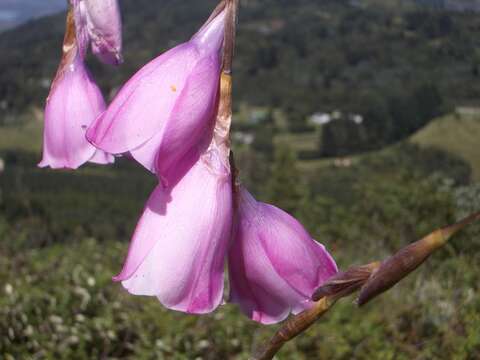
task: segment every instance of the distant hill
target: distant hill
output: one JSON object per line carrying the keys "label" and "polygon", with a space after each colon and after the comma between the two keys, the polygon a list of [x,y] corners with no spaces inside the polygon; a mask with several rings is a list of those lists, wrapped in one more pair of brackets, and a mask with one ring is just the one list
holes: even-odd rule
{"label": "distant hill", "polygon": [[12,28],[33,18],[37,18],[60,11],[66,7],[66,0],[0,0],[0,31],[3,31]]}
{"label": "distant hill", "polygon": [[457,11],[458,12],[472,11],[476,12],[480,11],[480,0],[351,0],[351,3],[359,5],[366,5],[368,6],[373,5],[381,7],[387,7],[401,9],[403,10],[410,9],[417,7],[429,8],[437,10]]}
{"label": "distant hill", "polygon": [[448,152],[458,156],[470,164],[472,168],[474,180],[480,181],[480,109],[464,109],[464,110],[435,120],[431,122],[424,128],[416,133],[411,137],[410,141],[421,146],[425,146],[434,147]]}
{"label": "distant hill", "polygon": [[480,0],[416,0],[416,2],[422,5],[429,6],[436,8],[449,10],[456,11],[473,11],[477,12],[480,11]]}
{"label": "distant hill", "polygon": [[[472,169],[472,176],[474,181],[480,181],[480,109],[474,108],[466,108],[451,114],[433,120],[426,126],[418,131],[409,138],[408,142],[418,145],[423,148],[433,148],[444,151],[465,161]],[[23,117],[36,119],[32,121],[25,121],[21,126],[1,128],[0,147],[0,152],[15,150],[26,151],[30,153],[40,154],[41,148],[43,124],[39,121],[41,115],[38,109],[30,113],[24,114]],[[301,160],[298,164],[300,171],[307,173],[314,173],[333,164],[340,167],[350,164],[356,164],[359,160],[367,157],[369,158],[388,153],[393,147],[387,147],[379,151],[367,153],[351,157],[339,158],[324,158],[312,160]],[[318,147],[319,135],[315,132],[301,134],[280,134],[275,137],[275,145],[286,145],[298,154],[307,151],[314,152]]]}
{"label": "distant hill", "polygon": [[[343,0],[244,0],[241,7],[237,57],[235,61],[235,87],[236,105],[244,104],[284,110],[290,131],[305,131],[305,118],[316,112],[339,110],[374,114],[366,117],[365,123],[374,122],[366,129],[373,135],[368,139],[379,139],[377,147],[409,135],[432,116],[424,116],[414,120],[420,124],[405,124],[411,120],[412,95],[427,87],[451,104],[474,103],[480,98],[480,54],[472,29],[480,28],[480,18],[472,14],[422,10],[417,8],[401,9],[394,5],[399,1],[389,0],[389,7],[372,5],[358,6],[358,2]],[[106,67],[90,57],[89,66],[108,98],[142,65],[168,48],[188,39],[205,19],[216,4],[215,0],[157,0],[126,0],[121,2],[124,25],[125,63],[118,68]],[[33,105],[41,108],[48,93],[49,84],[58,65],[64,28],[64,15],[60,14],[28,22],[18,28],[0,34],[0,66],[3,70],[0,74],[0,123],[17,119],[9,115],[23,112]],[[385,114],[375,114],[379,108]],[[403,104],[395,109],[394,104]],[[405,127],[401,132],[396,127]]]}

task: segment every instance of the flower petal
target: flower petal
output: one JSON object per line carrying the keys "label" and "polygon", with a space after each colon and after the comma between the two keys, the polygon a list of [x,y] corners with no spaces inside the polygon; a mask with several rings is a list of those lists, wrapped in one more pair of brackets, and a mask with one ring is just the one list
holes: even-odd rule
{"label": "flower petal", "polygon": [[171,168],[175,166],[178,162],[188,151],[196,146],[202,139],[203,135],[212,131],[219,83],[220,68],[219,57],[207,57],[199,61],[193,70],[172,112],[172,114],[165,126],[163,137],[156,156],[156,164],[155,173],[166,179]]}
{"label": "flower petal", "polygon": [[166,180],[172,167],[193,148],[204,141],[204,136],[212,129],[220,74],[220,52],[223,40],[224,10],[207,24],[189,41],[163,54],[148,64],[132,77],[120,91],[107,110],[87,132],[88,139],[99,148],[115,154],[128,152],[145,167]]}
{"label": "flower petal", "polygon": [[39,165],[40,167],[65,168],[75,169],[91,159],[98,163],[104,164],[113,162],[113,157],[103,154],[95,155],[97,151],[85,138],[86,129],[90,124],[105,108],[105,104],[101,92],[91,78],[82,61],[77,58],[74,62],[66,67],[53,85],[46,103],[43,154],[43,158]]}
{"label": "flower petal", "polygon": [[122,47],[121,18],[117,0],[84,0],[83,2],[86,9],[86,25],[89,37],[91,41],[93,53],[103,62],[108,64],[119,65],[122,61]]}
{"label": "flower petal", "polygon": [[205,313],[213,311],[221,302],[223,290],[223,278],[225,253],[230,238],[232,213],[231,184],[229,172],[223,165],[209,164],[212,159],[204,155],[177,184],[173,189],[157,186],[150,198],[135,231],[126,261],[120,274],[113,279],[122,282],[124,287],[132,294],[156,296],[165,307],[190,313]]}
{"label": "flower petal", "polygon": [[297,313],[308,307],[310,303],[310,298],[314,290],[338,271],[333,259],[323,246],[313,240],[300,223],[287,213],[273,206],[258,202],[244,189],[240,189],[239,206],[236,220],[234,241],[229,251],[229,265],[231,285],[231,301],[240,305],[241,310],[254,320],[266,324],[276,323],[285,319],[290,312]]}
{"label": "flower petal", "polygon": [[226,13],[226,9],[222,11],[210,21],[204,24],[191,39],[190,42],[194,43],[198,49],[198,51],[204,54],[214,55],[219,53],[221,49],[220,46],[222,45],[224,37],[224,29]]}
{"label": "flower petal", "polygon": [[87,138],[97,147],[110,153],[118,154],[130,151],[142,145],[156,135],[162,130],[174,107],[179,94],[184,88],[188,75],[198,60],[198,54],[194,47],[187,43],[176,47],[158,57],[145,66],[138,72],[124,85],[105,112],[92,125],[87,133]]}
{"label": "flower petal", "polygon": [[89,162],[97,164],[109,164],[114,163],[115,159],[114,156],[103,151],[98,149],[97,148],[93,156],[89,160]]}

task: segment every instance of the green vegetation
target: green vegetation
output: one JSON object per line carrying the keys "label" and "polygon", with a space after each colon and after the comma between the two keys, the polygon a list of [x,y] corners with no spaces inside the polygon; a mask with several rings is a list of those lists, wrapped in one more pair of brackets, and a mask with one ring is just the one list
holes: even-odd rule
{"label": "green vegetation", "polygon": [[[85,239],[66,246],[53,246],[41,249],[25,248],[15,253],[2,251],[0,258],[0,279],[2,283],[0,301],[0,321],[2,333],[0,340],[0,354],[4,360],[33,358],[68,359],[193,359],[248,359],[251,350],[273,332],[273,327],[263,328],[242,317],[234,306],[224,306],[213,315],[197,317],[166,311],[152,298],[133,297],[121,290],[120,285],[111,283],[110,276],[118,271],[125,247],[116,242],[100,243],[93,239]],[[361,311],[347,300],[339,304],[325,319],[296,341],[287,345],[278,359],[372,359],[410,359],[414,357],[444,359],[476,359],[480,354],[480,343],[477,335],[480,328],[480,299],[475,295],[478,285],[479,261],[472,256],[459,255],[454,259],[434,260],[411,279]]]}
{"label": "green vegetation", "polygon": [[[197,317],[166,311],[152,298],[130,296],[109,279],[120,269],[127,247],[127,243],[142,205],[153,184],[153,178],[124,159],[112,169],[90,165],[76,172],[58,172],[35,169],[31,154],[16,152],[15,157],[6,153],[6,170],[0,177],[0,293],[0,355],[6,359],[40,357],[60,359],[124,358],[135,359],[165,358],[178,359],[247,359],[250,352],[274,331],[275,327],[262,327],[248,320],[233,305],[226,305],[212,315]],[[299,217],[315,237],[330,249],[341,267],[377,259],[470,211],[480,208],[477,186],[456,186],[465,179],[452,180],[469,169],[462,161],[454,160],[432,176],[433,159],[447,165],[445,157],[438,157],[416,147],[402,145],[383,154],[366,158],[347,168],[327,167],[310,178],[302,177],[295,165],[295,158],[287,148],[278,148],[272,165],[265,174],[257,195],[264,200],[277,200]],[[447,250],[439,253],[409,279],[361,311],[348,301],[342,303],[308,333],[286,347],[278,359],[368,359],[372,357],[407,359],[414,357],[448,359],[473,359],[480,356],[480,343],[477,335],[480,330],[480,302],[477,296],[479,279],[480,226],[473,226],[457,238]]]}
{"label": "green vegetation", "polygon": [[[240,20],[237,57],[235,64],[235,89],[236,103],[282,110],[286,115],[289,130],[299,132],[308,130],[307,117],[314,113],[340,110],[344,113],[359,113],[364,116],[363,133],[349,153],[376,149],[405,138],[435,117],[451,110],[451,105],[476,102],[480,93],[479,70],[479,47],[470,33],[480,25],[479,17],[474,14],[430,10],[414,6],[396,6],[397,1],[390,1],[381,6],[367,2],[361,7],[357,2],[344,0],[312,1],[249,0],[243,3]],[[215,4],[214,0],[200,2],[191,0],[180,3],[175,0],[150,1],[140,0],[123,2],[125,45],[125,63],[116,70],[92,61],[88,64],[107,95],[113,94],[123,82],[144,64],[162,51],[189,38]],[[5,121],[3,114],[20,113],[33,104],[41,108],[48,92],[48,83],[57,68],[64,25],[63,15],[59,15],[32,22],[16,30],[0,34],[0,67],[8,70],[0,74],[1,123]],[[327,151],[336,152],[330,146]]]}
{"label": "green vegetation", "polygon": [[279,134],[274,138],[275,142],[277,146],[287,145],[292,148],[295,152],[314,152],[318,153],[319,130],[312,131],[303,133],[283,133]]}
{"label": "green vegetation", "polygon": [[42,139],[43,121],[36,120],[23,123],[19,125],[11,126],[2,126],[1,129],[2,140],[0,142],[0,150],[22,150],[34,152],[38,152],[41,149]]}
{"label": "green vegetation", "polygon": [[[233,305],[226,305],[212,315],[197,317],[166,311],[155,299],[130,296],[109,279],[120,269],[130,235],[146,198],[154,185],[154,178],[136,165],[121,158],[114,167],[87,166],[77,171],[53,171],[34,167],[39,156],[28,152],[2,150],[1,156],[6,162],[5,172],[0,175],[0,314],[0,354],[7,359],[42,357],[60,359],[122,358],[139,359],[162,358],[247,359],[252,350],[273,332],[276,327],[262,327],[248,320]],[[274,145],[275,153],[270,161],[265,154],[240,148],[238,159],[244,182],[251,184],[260,199],[276,203],[299,217],[313,235],[330,249],[342,268],[380,258],[438,227],[480,208],[478,185],[469,185],[470,168],[464,161],[440,151],[402,144],[381,151],[360,156],[350,166],[340,167],[326,162],[323,168],[304,174],[292,151],[283,144]],[[361,311],[346,300],[308,333],[286,347],[279,359],[341,359],[378,357],[408,359],[413,356],[446,359],[457,358],[474,359],[480,355],[480,343],[476,335],[480,329],[480,303],[474,294],[478,292],[479,274],[480,226],[473,226],[456,239],[448,249],[439,253],[411,278]],[[248,162],[254,158],[253,172]]]}
{"label": "green vegetation", "polygon": [[[471,32],[480,26],[479,16],[420,9],[410,2],[367,0],[362,6],[346,0],[248,0],[242,6],[235,77],[236,110],[234,148],[242,182],[262,201],[272,202],[299,217],[314,237],[331,250],[341,268],[380,259],[435,229],[480,209],[480,115],[473,113],[450,114],[452,107],[479,102],[480,49]],[[87,165],[76,171],[54,171],[35,167],[40,158],[41,124],[38,113],[49,89],[44,80],[51,78],[57,65],[63,28],[62,15],[31,22],[16,31],[0,35],[0,65],[6,70],[0,74],[0,157],[6,166],[0,173],[0,359],[245,359],[276,329],[251,323],[232,305],[226,304],[212,315],[197,317],[164,310],[154,298],[130,296],[110,278],[120,270],[133,229],[156,179],[137,164],[120,158],[113,167]],[[345,300],[308,332],[285,347],[278,359],[480,359],[480,297],[480,224],[468,228],[408,279],[361,310]],[[136,69],[162,50],[188,38],[212,7],[215,1],[122,1],[125,26],[126,63],[116,71],[92,61],[90,65],[106,94],[110,94]],[[315,128],[305,120],[314,112],[361,114],[366,121],[360,126],[336,120],[325,126]]]}
{"label": "green vegetation", "polygon": [[[448,153],[466,162],[472,171],[472,180],[476,181],[480,180],[480,155],[478,143],[480,136],[480,114],[478,108],[459,108],[456,112],[434,119],[407,139],[408,142],[419,146],[427,151],[441,153]],[[390,152],[399,147],[394,145],[386,147],[380,151],[375,151],[338,158],[319,157],[319,139],[322,129],[305,133],[295,134],[291,133],[279,134],[274,138],[277,145],[287,144],[295,152],[299,154],[300,160],[298,166],[302,173],[311,174],[326,168],[332,165],[343,166],[357,163],[362,159],[373,157]],[[314,154],[308,158],[302,158],[302,154]]]}

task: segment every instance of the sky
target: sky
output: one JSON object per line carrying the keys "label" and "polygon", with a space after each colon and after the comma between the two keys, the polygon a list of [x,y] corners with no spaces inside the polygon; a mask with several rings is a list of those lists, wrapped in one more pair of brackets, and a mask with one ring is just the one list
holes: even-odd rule
{"label": "sky", "polygon": [[0,0],[0,31],[16,26],[34,17],[39,17],[60,11],[66,8],[66,0]]}

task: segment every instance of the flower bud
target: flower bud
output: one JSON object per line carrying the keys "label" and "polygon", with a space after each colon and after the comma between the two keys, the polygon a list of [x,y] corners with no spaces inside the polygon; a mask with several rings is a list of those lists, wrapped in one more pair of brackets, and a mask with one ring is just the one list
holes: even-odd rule
{"label": "flower bud", "polygon": [[380,262],[375,262],[367,265],[351,267],[347,271],[339,273],[330,278],[326,283],[316,290],[312,297],[315,302],[322,298],[327,296],[338,299],[349,295],[361,288],[380,265]]}
{"label": "flower bud", "polygon": [[422,264],[434,251],[444,246],[451,237],[457,232],[472,222],[480,219],[480,213],[476,213],[453,225],[435,231],[424,238],[403,248],[394,255],[383,261],[378,270],[373,274],[362,288],[358,300],[358,305],[362,306],[378,295],[386,291],[392,287]]}

